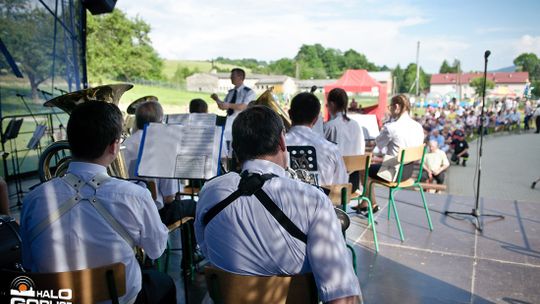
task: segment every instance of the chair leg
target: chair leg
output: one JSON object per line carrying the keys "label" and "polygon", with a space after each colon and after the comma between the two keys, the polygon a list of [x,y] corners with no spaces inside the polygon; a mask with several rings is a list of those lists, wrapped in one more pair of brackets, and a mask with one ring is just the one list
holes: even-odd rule
{"label": "chair leg", "polygon": [[389,200],[387,215],[387,219],[390,220],[391,218],[391,207],[390,198],[392,195],[392,190],[393,189],[389,188]]}
{"label": "chair leg", "polygon": [[431,219],[429,211],[425,197],[424,192],[424,191],[421,185],[418,185],[418,186],[420,190],[421,195],[423,203],[427,218],[430,231],[433,231],[433,228]]}
{"label": "chair leg", "polygon": [[373,209],[371,204],[371,200],[368,198],[364,198],[368,203],[368,225],[370,225],[372,229],[373,236],[376,252],[377,254],[379,250],[377,235],[376,230],[376,226],[374,220]]}
{"label": "chair leg", "polygon": [[397,189],[390,188],[390,203],[394,212],[394,213],[396,220],[397,227],[400,235],[400,238],[402,242],[404,241],[404,237],[398,214],[394,199],[394,191]]}

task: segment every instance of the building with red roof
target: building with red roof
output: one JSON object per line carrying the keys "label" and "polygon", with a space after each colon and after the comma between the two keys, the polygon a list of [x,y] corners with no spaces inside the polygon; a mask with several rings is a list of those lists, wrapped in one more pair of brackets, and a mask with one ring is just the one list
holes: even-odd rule
{"label": "building with red roof", "polygon": [[[450,95],[458,95],[460,90],[462,98],[469,98],[475,96],[475,91],[469,84],[472,79],[480,77],[483,77],[483,73],[479,72],[467,73],[458,74],[454,73],[438,74],[433,74],[430,83],[430,93],[435,94],[440,94],[441,96]],[[529,76],[528,72],[492,72],[487,74],[487,78],[495,83],[495,87],[487,92],[486,96],[503,97],[507,96],[512,97],[522,97],[525,89],[525,87],[529,80]]]}

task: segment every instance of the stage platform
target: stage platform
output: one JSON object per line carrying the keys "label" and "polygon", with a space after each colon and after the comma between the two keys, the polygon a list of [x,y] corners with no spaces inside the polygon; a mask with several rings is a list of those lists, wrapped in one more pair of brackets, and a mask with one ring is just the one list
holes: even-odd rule
{"label": "stage platform", "polygon": [[387,199],[382,197],[385,189],[379,189],[378,202],[382,209],[376,215],[379,246],[379,254],[375,253],[372,231],[366,230],[367,220],[351,214],[353,223],[347,232],[348,243],[353,243],[357,254],[358,276],[362,289],[364,303],[540,303],[540,202],[532,202],[485,199],[480,200],[481,212],[504,215],[504,220],[486,217],[482,218],[483,232],[477,231],[472,223],[472,216],[444,216],[446,210],[470,212],[474,205],[474,198],[451,195],[426,194],[434,229],[430,233],[419,192],[411,191],[399,191],[396,196],[399,215],[406,240],[401,243],[393,213],[390,222],[387,218]]}
{"label": "stage platform", "polygon": [[[399,191],[396,196],[398,210],[406,240],[401,243],[394,218],[387,220],[387,190],[378,187],[377,196],[381,209],[376,215],[380,251],[376,255],[371,230],[366,228],[367,220],[351,213],[352,224],[347,233],[348,242],[354,245],[357,254],[358,276],[363,294],[363,303],[540,303],[540,202],[513,201],[498,199],[481,199],[481,212],[500,214],[506,219],[482,218],[484,232],[478,232],[472,224],[472,216],[444,216],[446,210],[470,212],[474,205],[474,197],[426,193],[434,228],[433,232],[429,231],[419,192],[413,191]],[[199,303],[205,292],[204,277],[198,276],[189,291],[191,303]],[[180,275],[180,257],[172,257],[169,273],[177,279]],[[17,219],[20,211],[16,207],[16,197],[12,197],[12,213]],[[38,181],[31,178],[22,183],[24,190]],[[178,298],[183,298],[182,281],[175,280],[178,286]]]}

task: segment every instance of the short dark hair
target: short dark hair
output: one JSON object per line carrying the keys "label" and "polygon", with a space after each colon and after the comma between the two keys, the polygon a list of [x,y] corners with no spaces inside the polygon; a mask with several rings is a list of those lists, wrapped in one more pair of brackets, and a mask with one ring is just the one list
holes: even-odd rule
{"label": "short dark hair", "polygon": [[232,147],[239,161],[242,162],[262,156],[267,155],[273,155],[278,152],[280,137],[284,129],[283,121],[273,110],[265,106],[257,105],[248,108],[240,113],[234,121],[232,128]]}
{"label": "short dark hair", "polygon": [[102,156],[108,146],[121,137],[123,121],[122,113],[116,105],[102,101],[89,101],[79,105],[74,109],[69,118],[67,128],[67,135],[72,155],[76,158],[87,160],[94,160]]}
{"label": "short dark hair", "polygon": [[231,74],[236,73],[240,75],[243,80],[245,79],[245,76],[246,74],[244,70],[240,68],[234,68],[231,70]]}
{"label": "short dark hair", "polygon": [[148,101],[138,106],[135,113],[136,119],[136,125],[137,129],[142,130],[146,124],[153,122],[161,122],[163,118],[163,111],[162,107],[159,102],[153,101]]}
{"label": "short dark hair", "polygon": [[345,90],[341,88],[334,88],[328,93],[327,102],[329,102],[333,103],[336,107],[337,111],[339,111],[343,113],[344,118],[348,121],[349,119],[346,114],[347,114],[348,102],[348,96]]}
{"label": "short dark hair", "polygon": [[292,100],[289,112],[291,120],[293,125],[303,125],[311,123],[317,118],[320,112],[321,107],[320,103],[318,99],[314,94],[306,92],[297,94]]}
{"label": "short dark hair", "polygon": [[202,99],[198,98],[194,99],[193,99],[190,101],[189,110],[190,113],[207,113],[208,111],[208,106],[206,102]]}

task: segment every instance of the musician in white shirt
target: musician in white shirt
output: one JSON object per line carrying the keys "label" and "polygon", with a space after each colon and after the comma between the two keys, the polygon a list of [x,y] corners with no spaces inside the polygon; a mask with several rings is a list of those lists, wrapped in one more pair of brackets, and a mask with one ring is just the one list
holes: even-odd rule
{"label": "musician in white shirt", "polygon": [[216,101],[219,109],[227,111],[227,118],[224,133],[224,139],[226,144],[227,154],[230,147],[230,143],[232,139],[232,125],[235,119],[240,112],[247,108],[248,104],[252,101],[256,99],[256,94],[254,90],[244,85],[244,82],[246,74],[244,70],[239,68],[235,68],[231,70],[230,78],[234,88],[229,90],[224,100],[222,101],[217,94],[211,94],[211,98]]}
{"label": "musician in white shirt", "polygon": [[[419,146],[423,144],[424,138],[424,133],[421,125],[409,116],[410,108],[410,103],[408,99],[405,95],[397,95],[392,98],[389,108],[390,112],[391,120],[383,126],[379,135],[376,139],[376,145],[381,151],[385,151],[386,155],[395,156],[397,157],[400,149]],[[372,165],[369,170],[369,178],[380,179],[377,174],[381,166],[382,158],[373,157]],[[408,164],[403,167],[402,178],[404,180],[412,177],[413,164]],[[371,199],[374,212],[378,211],[375,195],[372,195]],[[367,211],[367,203],[362,203],[358,209],[361,213]],[[369,192],[373,193],[373,189]]]}
{"label": "musician in white shirt", "polygon": [[[358,155],[363,155],[365,152],[365,142],[363,130],[357,122],[347,117],[348,99],[347,93],[342,88],[335,88],[329,92],[326,105],[330,114],[331,118],[324,126],[324,131],[326,139],[337,144],[340,151],[343,156]],[[350,181],[353,187],[353,191],[359,190],[360,176],[359,172],[353,172],[350,176]]]}
{"label": "musician in white shirt", "polygon": [[326,105],[331,116],[329,121],[324,124],[324,131],[326,139],[337,144],[341,154],[345,156],[356,155],[362,155],[365,151],[365,142],[363,130],[357,122],[347,117],[348,97],[346,92],[340,88],[335,88],[328,93],[328,100]]}
{"label": "musician in white shirt", "polygon": [[297,95],[292,99],[289,114],[292,121],[292,127],[286,135],[286,141],[288,146],[303,146],[307,145],[315,147],[319,177],[319,185],[344,184],[348,182],[348,176],[344,162],[337,146],[324,138],[314,131],[312,129],[318,118],[320,111],[320,103],[317,97],[311,93],[305,92]]}
{"label": "musician in white shirt", "polygon": [[[160,216],[164,224],[169,225],[187,216],[194,216],[195,212],[195,202],[191,200],[182,200],[176,199],[176,194],[182,190],[177,180],[173,179],[157,178],[153,180],[156,182],[157,190],[155,203],[159,211]],[[149,123],[162,122],[163,116],[163,110],[161,105],[155,101],[148,101],[138,106],[136,110],[136,132],[126,139],[123,144],[124,148],[122,152],[128,173],[130,178],[139,178],[135,173],[139,151],[143,133],[144,126]],[[162,147],[165,149],[168,147]]]}

